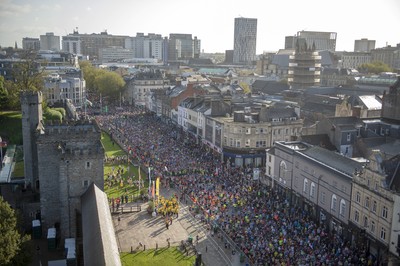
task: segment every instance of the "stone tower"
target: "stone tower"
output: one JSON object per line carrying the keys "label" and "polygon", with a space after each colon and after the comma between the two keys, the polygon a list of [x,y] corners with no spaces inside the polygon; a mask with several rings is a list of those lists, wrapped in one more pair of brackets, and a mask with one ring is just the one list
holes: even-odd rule
{"label": "stone tower", "polygon": [[37,191],[39,185],[38,180],[38,165],[37,148],[35,138],[35,132],[38,130],[42,130],[42,92],[37,92],[27,91],[21,93],[20,100],[21,100],[22,120],[23,147],[24,155],[24,166],[25,184],[31,186],[33,191]]}
{"label": "stone tower", "polygon": [[78,231],[79,218],[77,218],[81,212],[81,196],[87,189],[91,183],[95,183],[101,190],[104,190],[104,171],[103,167],[104,151],[101,142],[101,133],[100,129],[94,120],[92,121],[81,121],[58,124],[46,124],[45,131],[37,135],[38,168],[40,179],[40,203],[42,222],[42,228],[56,227],[62,239],[73,237],[78,237]]}

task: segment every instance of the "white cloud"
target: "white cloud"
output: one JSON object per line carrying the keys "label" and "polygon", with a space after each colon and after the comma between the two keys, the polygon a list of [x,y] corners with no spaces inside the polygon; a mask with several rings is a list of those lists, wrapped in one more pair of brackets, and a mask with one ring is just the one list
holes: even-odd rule
{"label": "white cloud", "polygon": [[51,5],[41,4],[43,5],[40,5],[39,9],[47,11],[52,11],[52,12],[61,10],[61,5],[57,4]]}
{"label": "white cloud", "polygon": [[89,13],[90,11],[91,13],[92,9],[91,7],[87,7],[86,9]]}
{"label": "white cloud", "polygon": [[9,0],[0,0],[0,17],[18,16],[21,15],[29,13],[33,10],[32,9],[31,5],[27,4],[21,4],[13,3],[13,1]]}

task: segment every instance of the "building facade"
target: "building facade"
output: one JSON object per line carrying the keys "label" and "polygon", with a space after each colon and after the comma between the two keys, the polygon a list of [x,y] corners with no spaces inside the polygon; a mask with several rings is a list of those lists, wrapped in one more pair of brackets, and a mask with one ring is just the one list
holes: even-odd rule
{"label": "building facade", "polygon": [[162,61],[164,53],[163,54],[164,38],[159,34],[149,33],[147,36],[142,33],[137,33],[135,37],[127,37],[125,40],[125,48],[133,51],[133,58],[154,58]]}
{"label": "building facade", "polygon": [[40,50],[40,39],[38,38],[30,38],[26,37],[22,39],[22,49],[27,50],[32,50],[36,51]]}
{"label": "building facade", "polygon": [[300,207],[312,217],[321,226],[346,238],[351,239],[348,229],[349,227],[348,223],[350,215],[352,176],[354,169],[361,166],[359,163],[343,156],[320,147],[297,141],[292,142],[278,141],[272,149],[267,150],[266,159],[266,175],[267,177],[266,184],[279,187],[277,189],[285,192],[289,204]]}
{"label": "building facade", "polygon": [[132,104],[136,106],[140,106],[144,107],[149,108],[148,97],[152,91],[161,90],[169,87],[167,80],[164,80],[163,75],[158,69],[154,71],[137,73],[132,79],[127,82],[127,89],[125,95],[127,100]]}
{"label": "building facade", "polygon": [[372,58],[370,52],[362,52],[356,51],[358,52],[344,52],[341,56],[340,67],[345,68],[356,69],[363,64],[370,63]]}
{"label": "building facade", "polygon": [[45,50],[60,51],[60,36],[55,36],[54,33],[50,32],[51,33],[47,33],[44,35],[40,35],[40,48],[41,50]]}
{"label": "building facade", "polygon": [[327,32],[305,31],[299,31],[296,35],[292,36],[285,36],[285,49],[295,49],[298,42],[301,45],[308,44],[306,45],[310,47],[314,45],[316,50],[326,50],[334,52],[336,48],[336,43],[337,33],[333,32]]}
{"label": "building facade", "polygon": [[235,18],[234,25],[234,41],[233,64],[249,64],[256,60],[256,50],[257,28],[257,19],[251,18],[245,18],[241,17],[239,18]]}
{"label": "building facade", "polygon": [[363,38],[359,40],[355,40],[354,47],[354,52],[369,52],[373,49],[375,49],[375,45],[376,41],[374,40],[368,40],[367,38]]}
{"label": "building facade", "polygon": [[103,63],[111,62],[120,61],[127,59],[131,59],[135,56],[132,50],[123,48],[121,47],[106,47],[108,48],[103,48],[99,50],[99,61]]}
{"label": "building facade", "polygon": [[291,55],[289,57],[289,61],[288,82],[290,86],[294,89],[306,89],[313,86],[320,86],[321,68],[321,56],[315,50],[315,45],[307,46],[307,44],[301,45],[297,43],[296,51]]}
{"label": "building facade", "polygon": [[[168,46],[168,60],[169,62],[173,61],[186,60],[193,58],[194,58],[194,54],[195,48],[194,50],[195,47],[197,52],[198,51],[202,48],[199,47],[200,43],[200,39],[199,41],[196,36],[194,40],[192,37],[192,34],[180,34],[172,33],[169,35]],[[195,46],[196,43],[196,48]]]}
{"label": "building facade", "polygon": [[50,73],[44,80],[44,88],[43,92],[46,100],[49,105],[53,105],[58,102],[64,102],[71,99],[71,103],[76,107],[79,108],[83,107],[86,99],[86,82],[83,78],[80,69],[74,68],[64,68],[66,69],[55,72]]}
{"label": "building facade", "polygon": [[75,31],[74,34],[72,34],[65,36],[62,37],[62,50],[69,53],[77,55],[82,55],[82,43],[79,35],[75,34]]}
{"label": "building facade", "polygon": [[382,118],[398,122],[400,121],[400,77],[398,77],[396,82],[390,86],[389,92],[387,94],[385,90],[385,92],[383,96],[382,103]]}
{"label": "building facade", "polygon": [[[90,34],[80,34],[77,29],[72,33],[62,37],[64,43],[69,45],[62,49],[66,51],[74,51],[74,46],[75,44],[77,53],[85,56],[89,56],[89,60],[99,60],[100,49],[114,46],[117,47],[121,47],[125,48],[125,40],[127,36],[112,35],[107,33],[107,31],[102,32],[99,34],[94,33]],[[81,51],[79,52],[79,45]]]}
{"label": "building facade", "polygon": [[400,69],[400,43],[395,46],[391,46],[389,45],[385,47],[381,48],[372,49],[371,51],[372,61],[380,61],[388,65],[392,68],[398,70]]}
{"label": "building facade", "polygon": [[385,254],[389,247],[390,241],[394,203],[395,202],[393,192],[384,187],[386,177],[377,159],[382,158],[379,154],[373,154],[363,168],[357,169],[354,174],[353,179],[353,184],[351,210],[350,220],[354,237],[352,241],[357,245],[366,245],[367,249],[381,262]]}

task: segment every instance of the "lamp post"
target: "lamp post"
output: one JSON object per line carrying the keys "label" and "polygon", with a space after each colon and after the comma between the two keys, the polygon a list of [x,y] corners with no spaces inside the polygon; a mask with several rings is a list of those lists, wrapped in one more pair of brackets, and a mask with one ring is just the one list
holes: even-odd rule
{"label": "lamp post", "polygon": [[4,145],[2,139],[0,135],[0,169],[2,169],[3,165],[3,151],[2,149]]}

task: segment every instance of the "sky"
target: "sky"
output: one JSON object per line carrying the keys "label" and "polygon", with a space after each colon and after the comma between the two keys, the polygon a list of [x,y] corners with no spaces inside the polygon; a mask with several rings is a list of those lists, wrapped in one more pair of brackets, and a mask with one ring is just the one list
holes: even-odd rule
{"label": "sky", "polygon": [[354,51],[354,40],[365,38],[376,41],[376,48],[400,44],[400,0],[278,0],[274,1],[262,0],[115,0],[108,1],[100,0],[0,0],[0,46],[4,47],[13,46],[17,42],[18,47],[22,47],[22,37],[38,38],[48,32],[54,32],[55,35],[64,36],[78,28],[79,33],[99,33],[107,29],[108,34],[134,36],[139,32],[146,34],[151,33],[167,36],[171,33],[180,33],[191,34],[201,40],[201,50],[207,53],[224,52],[233,48],[234,18],[238,17],[257,18],[257,54],[283,49],[285,36],[295,35],[300,30],[333,32],[337,33],[336,51]]}

